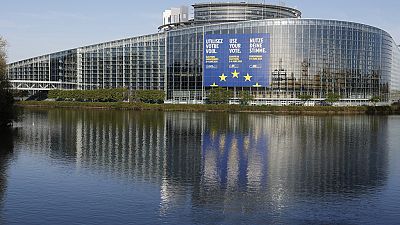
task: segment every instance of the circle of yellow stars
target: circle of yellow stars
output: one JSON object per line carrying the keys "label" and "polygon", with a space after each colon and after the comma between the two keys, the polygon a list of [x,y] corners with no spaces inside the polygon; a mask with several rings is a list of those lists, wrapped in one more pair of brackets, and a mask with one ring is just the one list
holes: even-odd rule
{"label": "circle of yellow stars", "polygon": [[[236,70],[233,71],[235,72],[231,72],[233,78],[239,79],[240,72],[239,72]],[[223,81],[226,82],[228,77],[223,72],[219,77],[221,82]],[[245,82],[249,81],[250,83],[253,76],[252,76],[248,73],[243,77],[245,80]],[[251,85],[254,87],[262,87],[257,81],[255,85]],[[213,87],[218,87],[219,85],[214,82],[212,85],[209,86]]]}

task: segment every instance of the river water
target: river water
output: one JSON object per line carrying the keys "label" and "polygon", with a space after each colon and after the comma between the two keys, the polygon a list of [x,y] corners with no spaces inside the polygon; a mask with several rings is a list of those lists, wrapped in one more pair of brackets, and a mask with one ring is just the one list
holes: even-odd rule
{"label": "river water", "polygon": [[6,224],[213,224],[400,224],[400,116],[280,116],[264,114],[232,113],[148,112],[56,109],[25,109],[22,120],[16,124],[14,131],[3,131],[0,135],[0,222]]}

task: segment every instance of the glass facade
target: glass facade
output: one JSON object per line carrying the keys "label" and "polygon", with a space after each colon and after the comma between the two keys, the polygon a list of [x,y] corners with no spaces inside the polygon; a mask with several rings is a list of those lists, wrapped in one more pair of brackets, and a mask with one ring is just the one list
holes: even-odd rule
{"label": "glass facade", "polygon": [[[188,98],[192,100],[200,100],[198,93],[203,93],[205,97],[210,87],[202,87],[202,64],[197,62],[203,62],[203,34],[239,34],[268,33],[271,37],[270,87],[248,89],[253,93],[260,104],[270,104],[282,101],[281,104],[288,104],[298,96],[304,94],[312,95],[315,100],[324,100],[329,92],[340,94],[344,102],[359,104],[363,101],[367,101],[374,96],[378,96],[387,103],[390,99],[389,86],[398,90],[398,80],[400,76],[398,69],[400,61],[395,59],[398,55],[398,49],[390,35],[380,29],[366,25],[341,21],[306,19],[275,19],[203,26],[172,31],[168,33],[168,97],[177,101],[184,101]],[[236,94],[240,91],[246,89],[237,87],[232,89]]]}
{"label": "glass facade", "polygon": [[270,5],[262,4],[240,3],[206,3],[204,4],[197,4],[193,5],[194,9],[194,20],[196,24],[203,23],[212,23],[231,22],[249,20],[260,20],[264,19],[285,18],[297,18],[301,17],[301,12],[295,9],[282,6]]}
{"label": "glass facade", "polygon": [[164,33],[139,37],[85,47],[80,49],[81,66],[81,80],[80,85],[82,89],[113,88],[125,87],[131,89],[149,89],[164,90],[165,86],[165,35]]}
{"label": "glass facade", "polygon": [[138,37],[103,43],[79,48],[67,51],[59,52],[36,58],[9,64],[8,71],[8,77],[15,88],[32,91],[38,90],[63,89],[81,89],[85,90],[103,88],[116,88],[125,87],[133,90],[138,89],[148,89],[165,90],[165,33],[151,35]]}
{"label": "glass facade", "polygon": [[203,41],[205,34],[270,34],[270,44],[269,87],[229,87],[235,94],[231,102],[236,103],[239,91],[248,90],[255,96],[254,104],[290,104],[298,102],[299,95],[310,94],[315,102],[324,100],[329,92],[341,95],[343,104],[365,104],[371,97],[379,96],[383,102],[398,101],[400,97],[400,50],[390,35],[383,30],[370,26],[351,22],[313,19],[281,18],[244,21],[238,22],[195,25],[154,34],[97,44],[60,52],[8,64],[8,76],[14,88],[32,91],[56,89],[91,89],[124,87],[130,89],[149,89],[164,90],[167,94],[166,102],[203,103],[211,87],[203,87]]}
{"label": "glass facade", "polygon": [[394,46],[393,49],[392,71],[391,74],[392,74],[391,78],[390,87],[389,87],[391,99],[393,101],[399,101],[400,99],[400,46]]}

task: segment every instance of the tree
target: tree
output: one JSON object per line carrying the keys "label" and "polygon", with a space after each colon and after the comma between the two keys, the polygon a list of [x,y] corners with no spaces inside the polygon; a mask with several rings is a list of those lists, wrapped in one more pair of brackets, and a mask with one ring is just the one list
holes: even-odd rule
{"label": "tree", "polygon": [[7,65],[6,62],[6,53],[5,49],[6,47],[6,43],[4,39],[0,37],[0,127],[6,127],[12,125],[12,121],[16,120],[16,112],[14,102],[13,94],[11,90],[11,87],[8,81],[6,74]]}
{"label": "tree", "polygon": [[373,103],[373,104],[375,107],[377,103],[381,101],[381,98],[378,96],[374,96],[368,100],[372,103]]}
{"label": "tree", "polygon": [[253,94],[252,96],[249,91],[241,91],[239,94],[239,101],[241,105],[247,105],[252,101],[254,100]]}
{"label": "tree", "polygon": [[209,92],[208,99],[209,103],[214,104],[227,104],[232,96],[232,91],[219,87],[220,88],[211,89]]}
{"label": "tree", "polygon": [[297,97],[303,102],[303,105],[307,103],[308,101],[312,99],[313,96],[311,95],[306,94],[302,94]]}
{"label": "tree", "polygon": [[332,104],[339,101],[341,97],[339,94],[332,93],[328,93],[326,97],[325,101]]}

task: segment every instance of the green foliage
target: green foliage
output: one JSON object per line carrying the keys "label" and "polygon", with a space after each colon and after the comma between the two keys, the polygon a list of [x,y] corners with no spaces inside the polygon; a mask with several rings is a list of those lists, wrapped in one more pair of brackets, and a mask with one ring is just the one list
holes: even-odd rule
{"label": "green foliage", "polygon": [[339,101],[341,97],[339,94],[332,93],[328,93],[326,97],[325,101],[329,103],[334,103]]}
{"label": "green foliage", "polygon": [[121,102],[128,99],[128,97],[132,100],[138,102],[149,103],[156,104],[154,103],[160,104],[164,102],[165,96],[164,91],[160,90],[141,90],[133,91],[130,97],[128,90],[124,88],[120,88],[116,89],[106,89],[84,90],[50,90],[48,94],[48,98],[53,99],[60,101],[72,101],[95,102]]}
{"label": "green foliage", "polygon": [[212,89],[209,91],[208,98],[208,102],[212,104],[227,104],[232,96],[232,91],[220,87],[218,88]]}
{"label": "green foliage", "polygon": [[118,88],[116,89],[106,89],[84,90],[50,90],[48,94],[48,98],[52,99],[70,101],[80,101],[103,102],[119,102],[127,99],[128,94],[128,90],[124,88]]}
{"label": "green foliage", "polygon": [[3,127],[10,126],[14,120],[16,120],[17,115],[16,110],[14,104],[14,100],[12,92],[10,88],[10,85],[6,76],[6,58],[5,49],[6,43],[0,36],[0,127]]}
{"label": "green foliage", "polygon": [[29,92],[26,90],[13,90],[13,96],[16,97],[21,97],[19,98],[25,97],[29,97]]}
{"label": "green foliage", "polygon": [[162,90],[135,90],[131,95],[132,100],[138,102],[148,103],[155,104],[160,104],[164,103],[165,97],[165,92]]}
{"label": "green foliage", "polygon": [[313,98],[313,96],[311,95],[306,94],[303,94],[296,96],[301,100],[305,102],[307,102]]}
{"label": "green foliage", "polygon": [[381,101],[381,98],[378,96],[374,96],[368,100],[370,101],[370,102],[374,104],[375,107],[377,105],[375,104]]}
{"label": "green foliage", "polygon": [[250,102],[254,100],[253,94],[252,96],[249,91],[241,91],[239,94],[239,99],[240,105],[249,105]]}

